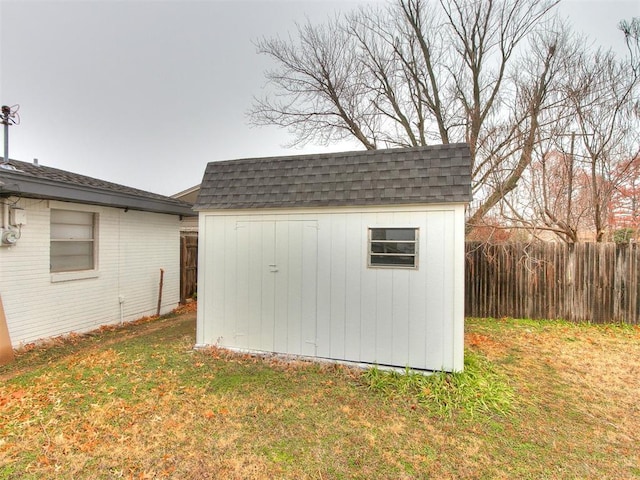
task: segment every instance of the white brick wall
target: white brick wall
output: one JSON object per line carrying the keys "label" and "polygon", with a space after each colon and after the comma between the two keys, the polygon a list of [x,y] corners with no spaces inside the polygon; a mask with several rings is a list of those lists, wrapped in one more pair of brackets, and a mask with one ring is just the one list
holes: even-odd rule
{"label": "white brick wall", "polygon": [[[39,339],[75,332],[89,331],[102,325],[120,322],[119,295],[124,296],[123,313],[124,322],[156,313],[160,273],[160,268],[164,269],[164,283],[161,313],[167,313],[179,303],[179,216],[93,206],[44,200],[20,199],[18,205],[26,210],[27,224],[22,227],[22,236],[14,247],[0,247],[0,289],[12,342],[16,346]],[[98,272],[97,277],[55,282],[49,271],[49,250],[50,208],[90,211],[98,214]]]}

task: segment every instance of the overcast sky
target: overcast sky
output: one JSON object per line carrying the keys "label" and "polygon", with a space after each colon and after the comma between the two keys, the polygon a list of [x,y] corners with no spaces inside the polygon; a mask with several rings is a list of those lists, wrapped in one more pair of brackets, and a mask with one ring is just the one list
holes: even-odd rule
{"label": "overcast sky", "polygon": [[[245,115],[255,96],[260,96],[264,82],[263,71],[270,66],[266,57],[257,55],[253,41],[260,37],[293,31],[295,21],[304,22],[306,17],[319,22],[334,12],[352,9],[354,2],[264,0],[260,1],[179,0],[167,1],[131,0],[47,0],[0,0],[0,104],[7,105],[20,104],[21,125],[10,128],[10,157],[28,162],[37,157],[41,164],[168,195],[198,184],[208,161],[328,151],[326,147],[310,145],[301,150],[282,147],[290,140],[285,131],[275,128],[250,128]],[[563,0],[560,13],[569,17],[576,30],[589,34],[594,43],[623,52],[624,39],[616,23],[640,15],[640,0]],[[361,148],[355,143],[332,146],[331,151]]]}

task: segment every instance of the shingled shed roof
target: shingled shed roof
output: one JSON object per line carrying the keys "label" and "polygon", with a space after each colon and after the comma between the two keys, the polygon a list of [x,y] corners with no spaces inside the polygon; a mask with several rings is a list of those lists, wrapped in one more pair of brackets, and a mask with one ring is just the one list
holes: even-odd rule
{"label": "shingled shed roof", "polygon": [[161,195],[86,176],[50,167],[10,159],[7,163],[0,161],[0,196],[12,195],[33,198],[41,198],[133,209],[138,210],[187,216],[194,216],[191,205],[185,202]]}
{"label": "shingled shed roof", "polygon": [[424,147],[248,159],[214,162],[208,163],[194,210],[300,207],[353,206],[433,203],[465,203],[471,200],[471,161],[469,147],[465,144],[450,144]]}

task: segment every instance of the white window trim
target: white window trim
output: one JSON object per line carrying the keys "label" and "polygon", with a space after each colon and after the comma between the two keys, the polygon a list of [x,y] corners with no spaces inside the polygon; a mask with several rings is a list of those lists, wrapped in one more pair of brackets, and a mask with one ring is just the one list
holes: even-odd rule
{"label": "white window trim", "polygon": [[[367,267],[375,269],[390,269],[413,270],[418,270],[419,262],[419,227],[415,226],[393,225],[395,226],[383,225],[377,225],[373,226],[369,226],[367,230]],[[414,265],[403,265],[399,264],[391,265],[387,265],[371,264],[371,257],[376,254],[372,252],[372,229],[407,229],[415,231],[415,237],[414,241],[415,246],[414,261]],[[398,241],[398,243],[408,243],[412,241]],[[408,256],[412,254],[407,254]]]}
{"label": "white window trim", "polygon": [[63,272],[54,272],[50,274],[52,283],[64,282],[68,281],[94,278],[98,278],[100,273],[96,268],[92,270],[75,271]]}
{"label": "white window trim", "polygon": [[[99,212],[79,205],[78,208],[70,208],[66,205],[63,207],[55,202],[51,202],[49,206],[51,210],[63,210],[93,213],[93,260],[94,268],[83,270],[56,272],[50,272],[50,281],[54,283],[95,278],[100,277],[100,272],[98,268],[99,262],[99,251],[98,247],[99,233],[99,222],[100,216]],[[51,242],[51,233],[49,233],[49,242]]]}

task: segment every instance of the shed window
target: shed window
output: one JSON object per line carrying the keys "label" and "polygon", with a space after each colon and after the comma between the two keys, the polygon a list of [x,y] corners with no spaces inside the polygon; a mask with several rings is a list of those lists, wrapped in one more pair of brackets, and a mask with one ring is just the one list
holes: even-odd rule
{"label": "shed window", "polygon": [[416,268],[417,268],[417,252],[418,228],[369,228],[369,236],[368,263],[370,267]]}
{"label": "shed window", "polygon": [[52,209],[50,213],[50,272],[62,272],[92,270],[96,268],[95,261],[96,257],[95,250],[96,214],[92,212],[61,210]]}

